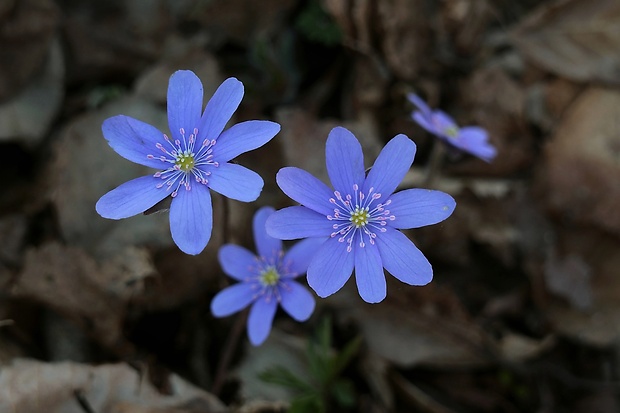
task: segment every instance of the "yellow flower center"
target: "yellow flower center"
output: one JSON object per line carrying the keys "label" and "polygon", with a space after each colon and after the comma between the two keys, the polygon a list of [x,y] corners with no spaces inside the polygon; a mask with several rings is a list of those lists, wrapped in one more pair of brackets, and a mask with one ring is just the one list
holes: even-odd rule
{"label": "yellow flower center", "polygon": [[456,138],[458,135],[459,131],[458,127],[454,126],[452,126],[444,129],[444,134],[451,138]]}
{"label": "yellow flower center", "polygon": [[179,154],[176,158],[175,165],[177,165],[180,169],[181,170],[185,172],[188,172],[194,168],[195,162],[194,155],[191,153],[181,153],[183,154]]}
{"label": "yellow flower center", "polygon": [[261,273],[259,278],[261,283],[266,286],[273,286],[277,284],[280,278],[280,276],[274,267],[268,267]]}
{"label": "yellow flower center", "polygon": [[368,223],[369,219],[369,215],[368,210],[367,208],[362,208],[356,207],[356,208],[352,213],[351,211],[351,216],[349,220],[358,228],[364,226]]}

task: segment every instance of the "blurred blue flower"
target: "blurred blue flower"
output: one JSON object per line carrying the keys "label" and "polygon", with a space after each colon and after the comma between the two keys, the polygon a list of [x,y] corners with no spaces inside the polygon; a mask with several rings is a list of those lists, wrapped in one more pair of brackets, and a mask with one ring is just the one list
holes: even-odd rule
{"label": "blurred blue flower", "polygon": [[422,128],[435,135],[450,147],[475,156],[487,162],[491,162],[496,155],[496,148],[488,142],[488,134],[486,130],[477,126],[467,126],[459,128],[455,121],[448,115],[444,112],[440,110],[433,110],[421,99],[416,95],[411,93],[407,95],[408,100],[416,106],[418,110],[413,111],[412,117]]}
{"label": "blurred blue flower", "polygon": [[168,196],[172,197],[170,209],[170,227],[173,240],[184,253],[196,255],[204,249],[210,238],[213,224],[211,199],[209,188],[227,197],[246,202],[255,201],[263,188],[263,179],[253,171],[229,161],[240,154],[264,145],[280,131],[280,125],[269,121],[248,121],[237,124],[224,131],[226,125],[239,105],[244,92],[242,83],[233,77],[223,81],[202,112],[203,89],[199,78],[191,71],[177,71],[170,77],[167,101],[170,136],[162,133],[157,128],[127,116],[117,115],[104,121],[102,127],[103,134],[109,144],[118,154],[131,161],[160,170],[154,174],[141,177],[125,183],[101,197],[95,206],[97,211],[103,218],[122,219],[144,212]]}
{"label": "blurred blue flower", "polygon": [[253,345],[261,345],[269,335],[278,303],[296,321],[306,321],[315,309],[315,300],[309,291],[294,279],[306,272],[310,260],[324,240],[320,239],[307,239],[299,242],[286,253],[283,252],[281,240],[270,237],[265,231],[265,223],[268,217],[274,213],[274,208],[264,207],[255,212],[253,223],[254,241],[258,252],[258,256],[244,248],[233,244],[226,244],[220,248],[218,257],[224,272],[240,282],[224,289],[215,296],[211,304],[212,313],[217,317],[225,317],[252,305],[249,315],[247,329],[250,340]]}
{"label": "blurred blue flower", "polygon": [[358,290],[363,300],[373,303],[382,301],[386,295],[386,284],[383,268],[403,282],[412,285],[424,285],[432,280],[432,266],[417,248],[399,229],[415,228],[440,222],[450,216],[455,207],[454,198],[442,192],[423,189],[410,189],[393,193],[411,166],[417,146],[404,135],[396,135],[384,148],[366,177],[361,145],[352,133],[345,128],[337,127],[330,132],[326,145],[326,166],[334,191],[304,170],[291,167],[281,169],[277,175],[277,183],[285,194],[302,205],[285,208],[274,213],[267,221],[266,228],[269,235],[282,239],[317,238],[325,240],[310,263],[307,273],[308,283],[320,297],[327,297],[340,289],[350,277],[354,268]]}

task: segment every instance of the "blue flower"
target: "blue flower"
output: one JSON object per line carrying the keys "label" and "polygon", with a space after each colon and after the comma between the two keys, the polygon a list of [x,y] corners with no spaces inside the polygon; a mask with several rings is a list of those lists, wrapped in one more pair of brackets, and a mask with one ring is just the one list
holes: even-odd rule
{"label": "blue flower", "polygon": [[224,317],[239,311],[251,304],[247,327],[250,340],[253,345],[260,345],[269,334],[278,304],[293,318],[298,321],[306,321],[315,309],[315,302],[310,292],[293,279],[306,272],[310,260],[323,240],[311,239],[303,240],[292,247],[287,253],[283,253],[281,240],[270,237],[265,230],[265,221],[274,212],[274,208],[264,207],[256,212],[253,221],[254,239],[259,256],[256,256],[245,248],[231,244],[223,245],[219,251],[219,261],[225,273],[240,282],[221,291],[214,298],[211,304],[212,313],[217,317]]}
{"label": "blue flower", "polygon": [[202,251],[210,239],[213,223],[211,198],[209,188],[227,197],[244,202],[255,201],[263,188],[263,181],[258,174],[242,166],[228,162],[240,154],[264,145],[279,132],[280,127],[277,123],[266,121],[248,121],[237,124],[224,131],[225,126],[240,103],[243,96],[243,84],[234,78],[229,78],[221,84],[202,112],[203,88],[197,76],[192,71],[177,71],[170,78],[167,101],[170,136],[164,134],[154,127],[138,120],[122,115],[115,116],[104,121],[102,127],[103,134],[111,147],[121,156],[136,163],[157,169],[156,173],[129,181],[104,195],[96,204],[96,210],[103,218],[120,219],[129,217],[143,212],[168,196],[172,197],[170,209],[170,227],[173,240],[183,252],[194,255]]}
{"label": "blue flower", "polygon": [[433,110],[421,99],[416,95],[411,93],[407,95],[408,100],[416,106],[418,110],[413,111],[412,117],[422,128],[435,135],[450,147],[475,156],[487,162],[491,162],[496,155],[496,148],[488,142],[488,134],[486,130],[477,126],[467,126],[459,128],[455,121],[448,115],[440,110]]}
{"label": "blue flower", "polygon": [[363,300],[372,303],[383,301],[386,295],[386,284],[383,268],[402,282],[412,285],[425,285],[432,280],[432,267],[425,257],[399,229],[415,228],[440,222],[450,216],[455,207],[454,198],[442,192],[423,189],[410,189],[393,193],[411,166],[417,146],[404,135],[396,135],[383,149],[366,177],[361,145],[351,132],[338,126],[330,132],[326,145],[326,166],[334,191],[304,170],[291,167],[281,169],[277,175],[277,183],[286,195],[303,205],[285,208],[274,213],[267,221],[266,227],[269,235],[280,239],[315,238],[325,240],[311,261],[307,273],[308,283],[320,297],[326,297],[338,291],[350,277],[354,268],[358,290]]}

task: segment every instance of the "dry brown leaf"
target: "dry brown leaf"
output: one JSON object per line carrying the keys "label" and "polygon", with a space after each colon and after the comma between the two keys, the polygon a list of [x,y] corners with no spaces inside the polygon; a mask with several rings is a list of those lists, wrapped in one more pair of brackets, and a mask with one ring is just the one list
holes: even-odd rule
{"label": "dry brown leaf", "polygon": [[[88,403],[92,410],[98,413],[157,413],[170,413],[193,412],[183,406],[202,406],[201,412],[216,413],[226,411],[222,403],[213,396],[197,388],[175,375],[169,376],[170,394],[162,394],[151,384],[144,380],[144,375],[124,364],[116,364],[96,366],[74,363],[45,363],[32,360],[16,359],[13,363],[0,371],[0,411],[20,413],[84,413],[83,409],[78,402],[77,391],[82,400]],[[126,406],[136,406],[134,410]]]}
{"label": "dry brown leaf", "polygon": [[368,347],[371,351],[399,367],[408,368],[419,365],[448,367],[461,366],[480,366],[488,362],[486,356],[495,352],[494,345],[484,331],[469,319],[456,297],[448,290],[429,285],[422,288],[406,286],[388,277],[388,297],[382,303],[370,305],[364,304],[359,297],[351,280],[339,293],[327,299],[326,303],[337,307],[340,314],[356,321]]}
{"label": "dry brown leaf", "polygon": [[549,207],[553,210],[582,223],[591,223],[605,230],[620,234],[620,215],[617,210],[620,203],[620,133],[620,92],[608,89],[589,88],[571,106],[563,118],[545,152],[547,163],[544,173],[545,187],[544,196]]}
{"label": "dry brown leaf", "polygon": [[574,80],[584,82],[604,82],[614,85],[620,84],[620,15],[620,3],[616,0],[561,0],[539,8],[522,23],[512,35],[517,46],[526,57],[549,71]]}

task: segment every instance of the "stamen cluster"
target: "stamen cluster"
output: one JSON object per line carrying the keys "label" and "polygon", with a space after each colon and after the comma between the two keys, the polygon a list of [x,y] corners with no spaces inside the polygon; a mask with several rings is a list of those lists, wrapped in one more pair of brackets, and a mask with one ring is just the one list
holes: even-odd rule
{"label": "stamen cluster", "polygon": [[334,191],[334,198],[330,198],[329,202],[335,206],[333,215],[327,215],[327,219],[331,221],[337,221],[331,226],[334,230],[329,236],[333,238],[339,235],[338,242],[347,242],[347,252],[351,252],[353,243],[356,236],[359,240],[359,246],[363,248],[366,244],[364,241],[364,234],[367,238],[367,241],[373,246],[377,231],[382,232],[386,231],[385,226],[387,220],[394,220],[395,216],[391,215],[390,211],[385,209],[392,201],[388,200],[384,203],[375,203],[383,196],[379,193],[374,192],[374,188],[370,188],[367,194],[359,190],[359,185],[353,184],[353,195],[347,194],[344,198],[339,191]]}
{"label": "stamen cluster", "polygon": [[158,159],[165,163],[172,164],[166,170],[156,172],[153,177],[160,178],[164,181],[156,185],[157,189],[165,186],[168,191],[176,184],[175,188],[170,195],[176,197],[181,186],[184,186],[187,191],[191,190],[191,175],[196,182],[204,185],[208,185],[208,177],[212,172],[203,169],[208,166],[219,167],[218,162],[213,160],[213,147],[217,144],[215,140],[204,139],[197,151],[195,145],[198,129],[194,128],[192,133],[186,138],[186,132],[184,128],[180,128],[180,134],[183,140],[177,139],[173,141],[165,134],[163,134],[164,139],[170,148],[166,148],[160,143],[156,143],[156,147],[165,155],[155,156],[151,154],[147,155],[147,159]]}

